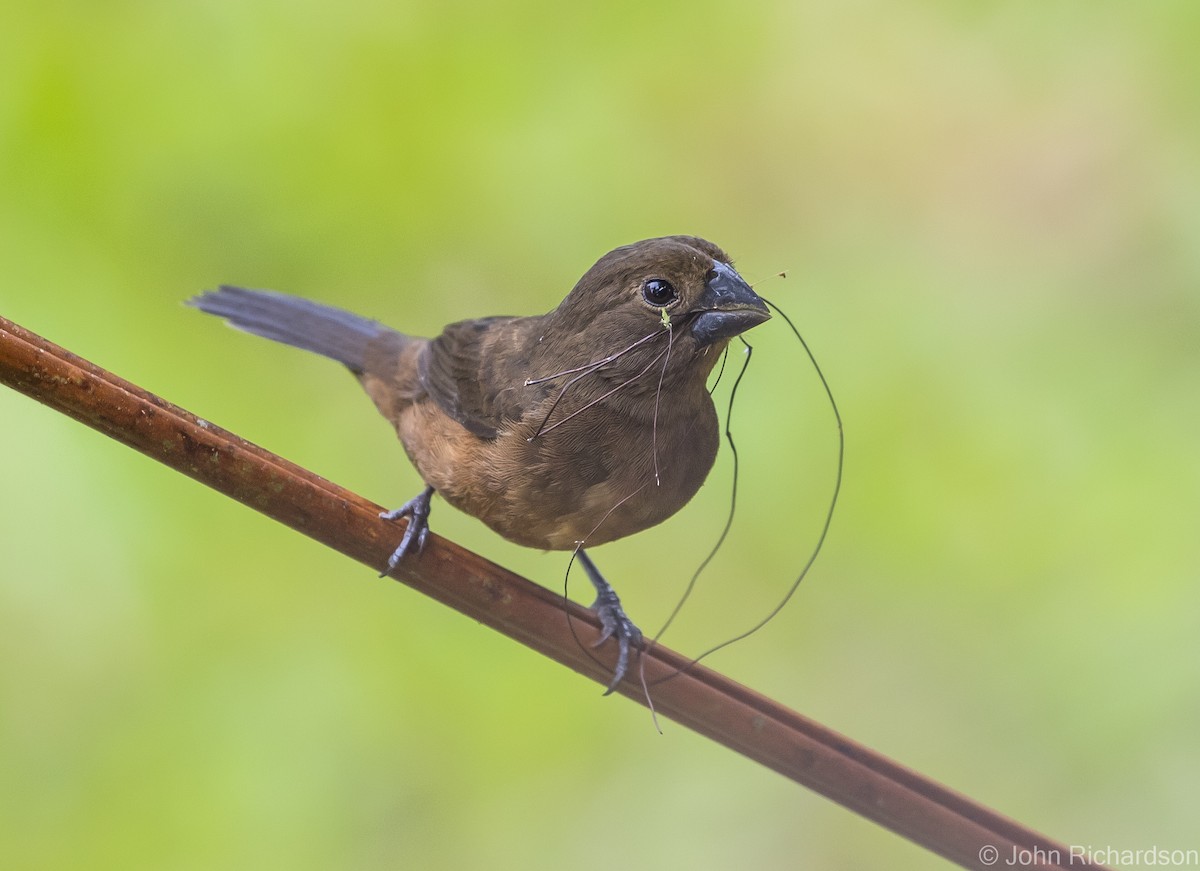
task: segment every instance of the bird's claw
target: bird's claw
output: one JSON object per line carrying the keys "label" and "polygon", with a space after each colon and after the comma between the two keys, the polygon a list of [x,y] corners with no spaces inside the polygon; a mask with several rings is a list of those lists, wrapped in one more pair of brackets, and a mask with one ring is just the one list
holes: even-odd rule
{"label": "bird's claw", "polygon": [[628,669],[630,648],[641,650],[643,645],[643,636],[641,631],[626,615],[615,592],[609,587],[598,591],[597,598],[592,607],[601,623],[602,630],[593,647],[598,647],[610,638],[615,638],[618,645],[618,655],[613,677],[604,694],[611,694],[625,677]]}
{"label": "bird's claw", "polygon": [[404,556],[411,552],[420,553],[424,548],[429,531],[428,520],[431,509],[430,501],[433,491],[433,487],[427,487],[424,491],[398,508],[380,513],[380,518],[393,521],[403,518],[409,518],[406,528],[400,543],[388,559],[387,568],[379,577],[384,577],[394,570]]}
{"label": "bird's claw", "polygon": [[585,570],[597,594],[592,607],[601,623],[602,631],[593,646],[599,646],[610,638],[615,638],[618,645],[618,655],[613,677],[604,694],[611,694],[625,677],[628,668],[630,648],[642,650],[643,635],[639,628],[628,618],[614,589],[599,572],[586,551],[581,548],[574,554]]}

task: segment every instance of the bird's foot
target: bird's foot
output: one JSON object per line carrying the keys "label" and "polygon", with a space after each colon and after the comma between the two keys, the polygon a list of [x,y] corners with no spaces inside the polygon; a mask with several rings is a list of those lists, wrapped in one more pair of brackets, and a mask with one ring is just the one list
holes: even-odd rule
{"label": "bird's foot", "polygon": [[618,597],[610,588],[607,593],[600,593],[592,606],[602,624],[602,633],[593,646],[599,646],[611,637],[616,639],[618,646],[618,656],[612,680],[603,695],[611,694],[624,678],[627,673],[630,649],[642,650],[643,635],[641,631],[626,615]]}
{"label": "bird's foot", "polygon": [[577,555],[597,592],[597,597],[592,606],[602,625],[601,634],[593,646],[598,647],[610,638],[615,638],[618,646],[618,655],[613,677],[604,694],[611,694],[624,678],[627,672],[631,648],[641,651],[643,644],[643,634],[625,613],[619,598],[612,586],[600,574],[586,553],[580,549]]}
{"label": "bird's foot", "polygon": [[431,498],[434,491],[433,487],[427,486],[421,493],[398,508],[393,510],[381,512],[380,517],[386,520],[394,521],[404,517],[409,519],[401,542],[388,559],[387,568],[379,577],[384,577],[394,570],[404,556],[415,549],[418,554],[423,550],[429,530],[428,519],[431,509]]}

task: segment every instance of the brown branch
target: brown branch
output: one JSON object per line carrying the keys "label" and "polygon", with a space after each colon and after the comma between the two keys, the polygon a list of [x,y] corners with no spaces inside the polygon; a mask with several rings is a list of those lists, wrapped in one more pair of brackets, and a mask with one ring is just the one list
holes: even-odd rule
{"label": "brown branch", "polygon": [[[653,688],[658,712],[800,783],[855,812],[967,868],[989,869],[1018,852],[1035,868],[1101,869],[1052,841],[704,667],[697,666]],[[385,564],[403,529],[381,519],[376,505],[191,414],[0,318],[0,381],[374,569]],[[601,647],[597,663],[574,639],[564,612],[569,612],[585,645],[597,637],[597,624],[591,612],[444,539],[431,534],[422,555],[402,561],[397,579],[604,685],[609,677],[614,644]],[[687,658],[656,646],[646,661],[646,679],[652,683],[687,666]],[[617,691],[643,704],[640,687],[627,679]]]}

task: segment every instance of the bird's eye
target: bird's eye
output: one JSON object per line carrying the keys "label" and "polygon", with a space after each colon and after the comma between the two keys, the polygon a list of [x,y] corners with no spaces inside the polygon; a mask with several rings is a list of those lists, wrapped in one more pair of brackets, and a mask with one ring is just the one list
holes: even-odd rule
{"label": "bird's eye", "polygon": [[663,308],[677,300],[678,296],[673,286],[663,279],[653,278],[645,281],[642,288],[642,295],[646,302],[655,307]]}

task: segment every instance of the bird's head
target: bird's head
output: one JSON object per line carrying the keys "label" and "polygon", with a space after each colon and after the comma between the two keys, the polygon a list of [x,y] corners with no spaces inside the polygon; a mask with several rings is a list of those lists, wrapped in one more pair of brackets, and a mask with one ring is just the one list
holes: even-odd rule
{"label": "bird's head", "polygon": [[590,268],[556,310],[546,316],[554,333],[580,343],[592,360],[619,353],[641,339],[647,340],[608,367],[609,372],[630,374],[665,352],[669,332],[670,358],[663,357],[665,374],[688,373],[703,380],[730,339],[770,318],[767,306],[730,264],[730,259],[718,246],[695,236],[671,236],[646,240],[612,250]]}

